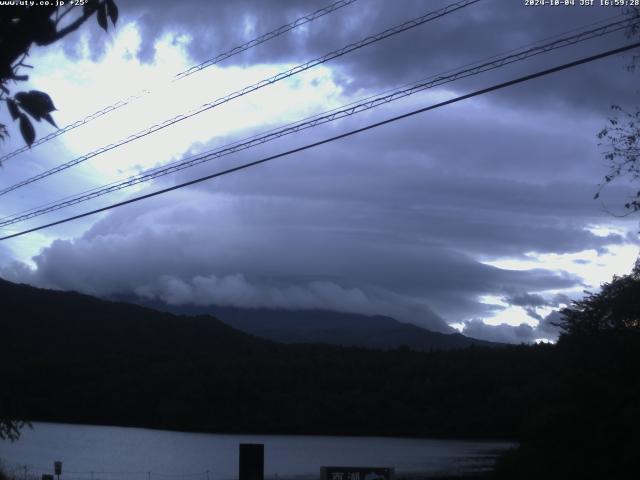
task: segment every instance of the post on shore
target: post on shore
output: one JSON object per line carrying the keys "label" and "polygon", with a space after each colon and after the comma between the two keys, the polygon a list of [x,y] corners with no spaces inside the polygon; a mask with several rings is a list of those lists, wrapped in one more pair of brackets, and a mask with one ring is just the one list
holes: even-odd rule
{"label": "post on shore", "polygon": [[264,480],[264,444],[239,444],[239,480]]}

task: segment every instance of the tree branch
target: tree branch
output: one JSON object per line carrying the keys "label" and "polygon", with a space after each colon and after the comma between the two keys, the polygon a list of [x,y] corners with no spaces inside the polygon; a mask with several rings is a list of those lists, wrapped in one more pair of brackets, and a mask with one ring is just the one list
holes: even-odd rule
{"label": "tree branch", "polygon": [[69,25],[62,29],[56,32],[55,36],[54,36],[41,45],[49,45],[57,41],[76,30],[92,15],[97,11],[99,7],[106,2],[102,0],[99,3],[91,7],[73,22]]}
{"label": "tree branch", "polygon": [[70,5],[56,20],[56,24],[57,24],[69,13],[73,10],[74,6],[72,5]]}

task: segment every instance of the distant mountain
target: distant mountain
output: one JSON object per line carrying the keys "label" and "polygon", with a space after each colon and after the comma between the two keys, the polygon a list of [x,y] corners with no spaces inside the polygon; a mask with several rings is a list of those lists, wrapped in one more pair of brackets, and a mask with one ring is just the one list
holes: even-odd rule
{"label": "distant mountain", "polygon": [[155,309],[180,315],[196,316],[201,315],[212,315],[233,328],[260,337],[282,343],[323,343],[342,346],[349,346],[387,350],[405,347],[418,351],[447,350],[472,346],[504,346],[502,344],[471,338],[458,333],[445,334],[428,330],[409,323],[403,323],[387,316],[372,316],[321,310],[309,310],[259,309],[228,307],[184,305],[176,306],[157,301],[146,301],[137,299],[130,301]]}
{"label": "distant mountain", "polygon": [[[123,425],[210,432],[394,435],[509,436],[518,431],[524,410],[538,405],[535,395],[530,394],[530,379],[541,378],[556,365],[554,350],[549,346],[455,349],[425,353],[400,348],[387,351],[312,343],[281,344],[242,332],[210,316],[181,316],[121,302],[108,301],[81,294],[41,289],[0,280],[0,417],[63,422]],[[399,332],[413,331],[416,338],[429,333],[380,316],[371,318],[323,312],[310,312],[290,340],[330,339],[339,334],[356,342],[365,337],[402,337],[402,344],[416,345]],[[306,335],[305,325],[324,320],[324,337]],[[282,312],[269,312],[281,318],[269,324],[279,327],[294,321]],[[378,345],[389,345],[379,338]],[[435,338],[450,338],[436,333]]]}
{"label": "distant mountain", "polygon": [[104,353],[139,356],[151,354],[190,355],[205,354],[213,349],[220,350],[251,348],[270,343],[237,330],[210,316],[182,317],[128,303],[107,301],[80,293],[41,289],[22,284],[16,284],[0,279],[0,337],[3,341],[1,353],[5,354],[30,352],[30,356],[50,356],[54,358],[64,352],[100,354]]}

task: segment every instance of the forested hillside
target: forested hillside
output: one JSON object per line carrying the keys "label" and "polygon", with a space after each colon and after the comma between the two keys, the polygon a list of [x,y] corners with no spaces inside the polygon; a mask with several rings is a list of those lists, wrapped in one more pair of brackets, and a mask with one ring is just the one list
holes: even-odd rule
{"label": "forested hillside", "polygon": [[554,355],[550,347],[473,348],[450,352],[418,353],[405,348],[388,351],[311,345],[285,346],[240,333],[211,317],[182,317],[122,303],[108,302],[79,294],[44,290],[4,282],[0,283],[6,313],[0,321],[1,334],[5,346],[0,353],[0,370],[3,382],[21,413],[30,419],[119,424],[206,431],[375,434],[379,435],[516,436],[523,416],[538,394],[530,389],[533,381],[544,377],[551,369]]}
{"label": "forested hillside", "polygon": [[0,319],[0,383],[0,418],[8,418],[138,426],[195,431],[512,438],[521,442],[520,448],[502,459],[495,474],[503,478],[633,478],[640,469],[637,453],[640,412],[640,376],[635,366],[640,345],[637,321],[639,275],[621,278],[565,312],[565,334],[556,345],[509,346],[502,348],[470,347],[466,349],[423,353],[404,348],[387,351],[308,344],[284,345],[253,337],[225,325],[211,317],[184,317],[71,293],[46,291],[6,282],[0,283],[5,314]]}

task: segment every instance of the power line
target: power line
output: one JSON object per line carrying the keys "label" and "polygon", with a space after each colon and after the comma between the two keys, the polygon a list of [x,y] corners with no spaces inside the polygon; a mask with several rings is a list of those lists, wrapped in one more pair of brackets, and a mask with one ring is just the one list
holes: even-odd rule
{"label": "power line", "polygon": [[205,104],[184,114],[177,115],[169,119],[129,136],[124,139],[100,148],[75,159],[62,164],[35,176],[0,190],[0,196],[74,166],[98,155],[143,137],[237,98],[292,76],[366,46],[377,42],[426,23],[481,1],[482,0],[462,0],[435,11],[431,12],[398,25],[326,54],[322,56],[279,73],[273,76]]}
{"label": "power line", "polygon": [[[290,23],[279,27],[269,32],[196,65],[176,74],[168,83],[173,83],[229,58],[284,34],[294,29],[351,4],[358,0],[340,0],[336,2],[305,16],[301,17]],[[7,160],[36,146],[47,142],[67,132],[90,122],[131,103],[151,93],[151,90],[145,89],[135,94],[116,102],[81,119],[38,139],[30,145],[26,145],[0,157],[0,163]]]}
{"label": "power line", "polygon": [[0,237],[0,241],[17,237],[106,211],[143,200],[219,177],[300,152],[341,139],[422,113],[475,97],[564,70],[630,50],[640,46],[640,41],[632,44],[587,57],[555,67],[541,71],[489,87],[461,96],[419,109],[331,137],[255,161],[247,163],[154,192],[116,203],[100,208],[16,233]]}
{"label": "power line", "polygon": [[[523,45],[519,47],[507,50],[473,62],[468,63],[454,69],[450,69],[422,80],[411,82],[398,87],[386,90],[377,94],[368,96],[333,109],[311,116],[299,121],[289,123],[282,127],[273,128],[262,133],[232,142],[224,147],[229,147],[245,141],[252,140],[280,130],[284,127],[294,126],[304,121],[310,121],[320,116],[329,114],[348,107],[380,97],[386,94],[395,93],[402,89],[408,89],[428,80],[468,67],[476,67],[481,66],[482,62],[499,61],[501,56],[503,57],[514,52],[526,53],[521,51],[527,47],[544,48],[548,45],[539,46],[542,42],[558,38],[558,42],[571,40],[572,36],[563,38],[564,35],[597,25],[603,24],[617,18],[630,16],[628,14],[620,13],[588,24]],[[26,218],[21,216],[38,211],[38,215],[52,211],[46,208],[64,203],[68,200],[74,200],[90,194],[93,199],[96,192],[104,194],[112,192],[112,187],[120,186],[114,190],[134,185],[133,181],[141,177],[157,173],[161,174],[164,169],[171,166],[188,163],[197,157],[192,156],[163,166],[152,168],[123,180],[119,180],[78,193],[46,204],[34,207],[0,218],[0,227],[37,216],[33,215]],[[594,31],[594,38],[596,29],[579,33],[580,37]],[[198,155],[201,156],[213,154],[214,150],[210,150]],[[602,27],[608,29],[618,23],[614,22]],[[636,24],[623,25],[620,30]],[[620,29],[602,32],[602,34],[609,33]],[[633,18],[625,21],[632,21],[637,19]],[[591,39],[585,36],[584,40]],[[10,221],[16,218],[16,222]],[[10,219],[8,223],[3,222]],[[79,203],[75,201],[71,204]]]}
{"label": "power line", "polygon": [[375,108],[415,94],[430,88],[489,71],[554,50],[579,43],[624,29],[640,21],[625,19],[567,37],[562,37],[555,41],[502,57],[492,56],[493,60],[460,70],[448,75],[436,75],[391,91],[391,93],[370,97],[359,102],[355,102],[286,126],[235,142],[211,151],[185,159],[132,176],[124,180],[118,181],[23,212],[0,218],[0,227],[11,225],[80,203],[206,162],[250,148],[298,132]]}

